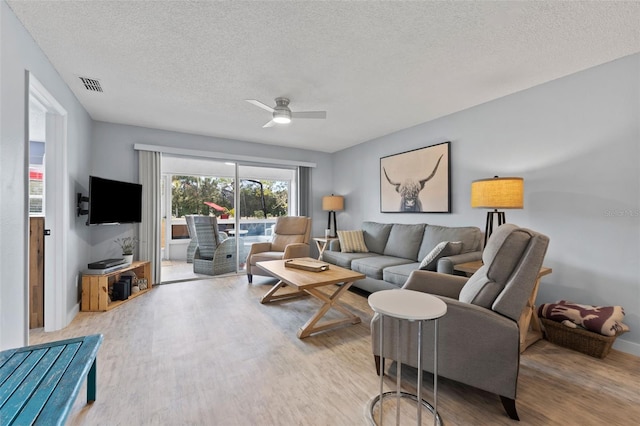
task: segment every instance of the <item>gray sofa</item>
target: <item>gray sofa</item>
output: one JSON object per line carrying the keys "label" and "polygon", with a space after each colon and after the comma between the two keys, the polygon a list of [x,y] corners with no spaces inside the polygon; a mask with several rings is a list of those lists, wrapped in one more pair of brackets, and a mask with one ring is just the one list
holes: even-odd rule
{"label": "gray sofa", "polygon": [[421,262],[441,241],[462,242],[461,254],[440,258],[437,263],[436,272],[454,274],[454,265],[482,259],[483,234],[478,227],[451,227],[422,224],[388,224],[366,221],[361,226],[368,253],[347,253],[341,252],[339,240],[332,240],[328,248],[324,251],[322,259],[326,262],[365,274],[366,278],[355,282],[353,286],[369,292],[403,287],[412,271],[418,270]]}

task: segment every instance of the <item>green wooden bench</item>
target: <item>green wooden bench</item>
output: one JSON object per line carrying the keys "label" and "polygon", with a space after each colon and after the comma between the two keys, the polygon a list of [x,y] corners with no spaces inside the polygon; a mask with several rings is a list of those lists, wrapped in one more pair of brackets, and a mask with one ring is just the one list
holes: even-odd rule
{"label": "green wooden bench", "polygon": [[87,403],[93,402],[96,398],[96,356],[103,339],[101,333],[83,337],[7,350],[0,353],[0,425],[52,425],[64,425],[71,408],[76,399],[84,379],[87,378]]}

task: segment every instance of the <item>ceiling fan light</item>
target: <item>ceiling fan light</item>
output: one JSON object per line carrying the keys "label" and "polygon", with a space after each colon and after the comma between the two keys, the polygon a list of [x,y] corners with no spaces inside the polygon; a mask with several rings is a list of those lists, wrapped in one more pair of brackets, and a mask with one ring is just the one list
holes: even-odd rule
{"label": "ceiling fan light", "polygon": [[285,106],[281,106],[279,105],[274,109],[273,116],[273,120],[275,123],[282,124],[287,124],[291,122],[291,113],[289,109]]}
{"label": "ceiling fan light", "polygon": [[286,116],[274,116],[273,119],[273,121],[279,124],[287,124],[291,122],[291,121],[290,117]]}

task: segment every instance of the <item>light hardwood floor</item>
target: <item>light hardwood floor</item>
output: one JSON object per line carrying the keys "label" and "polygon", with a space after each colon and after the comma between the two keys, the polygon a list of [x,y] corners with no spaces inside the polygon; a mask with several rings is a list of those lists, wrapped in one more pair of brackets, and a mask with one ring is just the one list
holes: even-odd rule
{"label": "light hardwood floor", "polygon": [[[95,404],[85,405],[85,387],[70,413],[70,425],[365,425],[365,405],[380,389],[370,349],[369,324],[372,313],[364,296],[350,292],[342,298],[364,322],[299,340],[295,331],[317,310],[318,302],[310,298],[264,305],[259,302],[273,280],[256,276],[251,286],[243,275],[164,285],[111,311],[103,313],[80,313],[65,330],[49,333],[38,330],[31,332],[31,344],[96,333],[104,333],[104,342],[98,354],[98,395]],[[540,340],[522,354],[517,404],[521,420],[518,424],[507,417],[497,396],[444,379],[439,380],[439,410],[445,425],[633,425],[640,419],[640,358],[614,351],[602,361]],[[415,375],[404,367],[406,390],[414,392]],[[430,375],[426,375],[423,394],[430,401],[432,388]],[[395,384],[392,365],[386,380],[387,391]],[[391,404],[387,424],[395,422]]]}

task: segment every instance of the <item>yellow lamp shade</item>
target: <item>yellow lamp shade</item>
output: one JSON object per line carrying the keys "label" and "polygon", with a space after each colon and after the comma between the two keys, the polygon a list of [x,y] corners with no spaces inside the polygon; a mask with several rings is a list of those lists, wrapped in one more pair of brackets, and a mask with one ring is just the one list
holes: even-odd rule
{"label": "yellow lamp shade", "polygon": [[523,209],[523,192],[524,187],[523,178],[517,177],[495,177],[493,178],[476,180],[472,182],[471,189],[471,207],[476,208],[507,209]]}
{"label": "yellow lamp shade", "polygon": [[338,196],[332,195],[330,196],[324,196],[322,200],[322,209],[325,211],[340,211],[344,210],[344,196]]}

